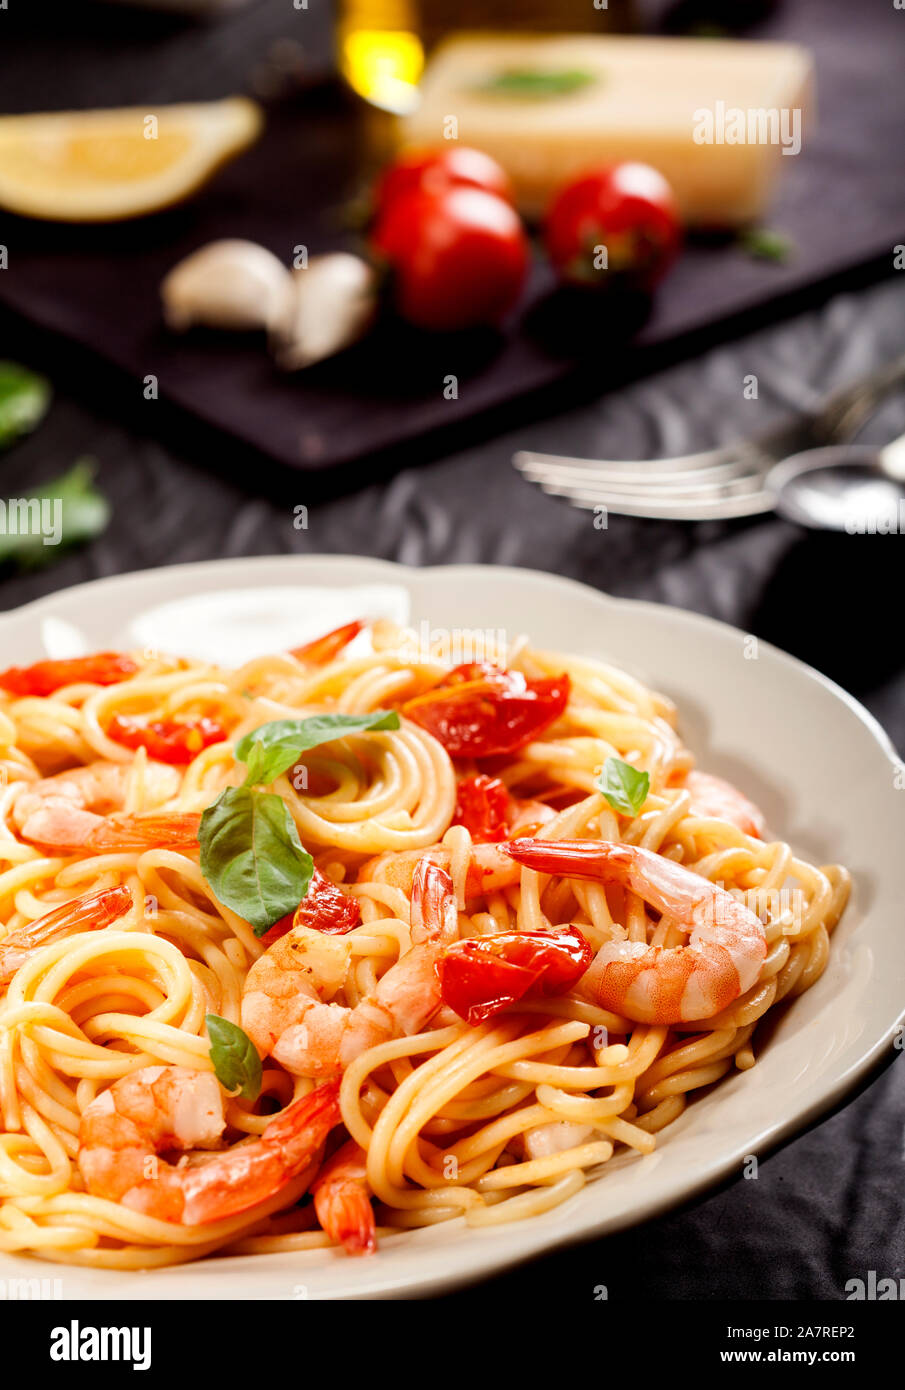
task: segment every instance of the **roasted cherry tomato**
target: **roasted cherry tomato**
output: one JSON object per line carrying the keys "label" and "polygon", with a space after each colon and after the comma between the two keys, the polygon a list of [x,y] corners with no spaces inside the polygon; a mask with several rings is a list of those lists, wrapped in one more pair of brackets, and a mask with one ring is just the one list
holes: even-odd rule
{"label": "roasted cherry tomato", "polygon": [[292,649],[289,654],[306,663],[320,665],[329,663],[363,630],[366,624],[363,620],[355,620],[331,631],[319,638]]}
{"label": "roasted cherry tomato", "polygon": [[457,799],[453,823],[463,825],[468,829],[473,841],[482,843],[500,841],[508,837],[508,820],[510,809],[510,797],[507,789],[501,779],[489,777],[485,774],[477,774],[458,782]]}
{"label": "roasted cherry tomato", "polygon": [[429,731],[451,755],[477,758],[511,753],[524,745],[562,714],[568,701],[570,683],[568,675],[529,681],[524,675],[485,663],[469,663],[455,668],[433,689],[408,701],[401,711],[410,719]]}
{"label": "roasted cherry tomato", "polygon": [[443,148],[407,151],[385,170],[375,186],[373,200],[375,217],[380,218],[399,197],[414,192],[437,193],[453,186],[465,186],[478,188],[502,198],[510,204],[513,200],[512,185],[506,172],[492,157],[479,150],[449,141]]}
{"label": "roasted cherry tomato", "polygon": [[266,946],[284,935],[295,925],[308,927],[326,934],[344,934],[361,924],[361,912],[358,900],[347,895],[315,868],[309,886],[308,893],[294,913],[288,914],[272,926],[260,938]]}
{"label": "roasted cherry tomato", "polygon": [[437,966],[443,1001],[473,1027],[520,1000],[560,994],[569,990],[587,970],[593,955],[590,945],[576,928],[570,927],[559,931],[511,932],[458,941],[447,948]]}
{"label": "roasted cherry tomato", "polygon": [[103,652],[74,659],[40,661],[28,667],[11,667],[0,674],[0,687],[13,695],[45,697],[66,686],[78,683],[88,683],[106,686],[123,681],[138,671],[138,664],[127,655],[111,652]]}
{"label": "roasted cherry tomato", "polygon": [[397,310],[411,324],[433,330],[456,330],[497,323],[516,302],[528,268],[528,247],[522,223],[513,208],[501,198],[476,187],[453,186],[435,194],[417,190],[395,198],[373,227],[373,247],[392,272],[392,291]]}
{"label": "roasted cherry tomato", "polygon": [[[545,221],[544,238],[549,257],[562,279],[574,284],[604,286],[617,278],[641,289],[650,289],[665,274],[678,253],[681,242],[681,227],[677,203],[670,185],[657,170],[643,163],[627,162],[589,173],[564,187],[554,199]],[[606,268],[600,266],[601,248],[606,248]]]}
{"label": "roasted cherry tomato", "polygon": [[145,748],[151,758],[157,761],[176,765],[190,763],[205,747],[226,740],[227,732],[217,721],[205,716],[183,720],[167,720],[144,722],[137,718],[116,714],[106,729],[108,737],[130,749]]}

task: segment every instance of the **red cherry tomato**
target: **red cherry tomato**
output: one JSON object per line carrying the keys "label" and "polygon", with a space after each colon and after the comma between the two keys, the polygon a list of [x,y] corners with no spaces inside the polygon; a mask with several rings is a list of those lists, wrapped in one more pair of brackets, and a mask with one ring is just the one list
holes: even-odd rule
{"label": "red cherry tomato", "polygon": [[106,729],[108,737],[130,749],[145,748],[152,759],[174,765],[189,764],[206,746],[226,740],[226,730],[216,721],[206,716],[182,721],[164,720],[145,723],[139,719],[116,714]]}
{"label": "red cherry tomato", "polygon": [[417,191],[436,193],[452,186],[466,186],[478,188],[502,198],[510,204],[513,200],[513,191],[510,179],[502,167],[490,156],[479,150],[448,141],[445,147],[407,151],[386,169],[376,184],[373,197],[375,218],[381,217],[400,196]]}
{"label": "red cherry tomato", "polygon": [[458,941],[447,948],[437,966],[443,1001],[473,1027],[523,998],[535,998],[565,993],[580,979],[590,964],[593,953],[589,944],[576,928],[570,927],[558,931],[512,932]]}
{"label": "red cherry tomato", "polygon": [[88,683],[106,686],[125,680],[139,670],[137,663],[128,656],[112,652],[103,652],[74,659],[40,661],[28,667],[11,667],[0,673],[0,687],[13,695],[45,697],[66,686],[77,683]]}
{"label": "red cherry tomato", "polygon": [[[627,162],[588,173],[562,189],[554,199],[545,221],[544,238],[549,257],[562,279],[574,284],[603,286],[615,276],[648,290],[665,274],[678,253],[681,242],[681,227],[677,203],[670,185],[656,169],[642,163]],[[606,247],[606,269],[595,264],[601,247]]]}
{"label": "red cherry tomato", "polygon": [[521,673],[505,670],[487,663],[470,663],[455,668],[433,689],[408,701],[402,708],[403,714],[432,734],[453,757],[481,757],[512,753],[528,742],[563,713],[568,700],[570,683],[568,675],[529,681]]}
{"label": "red cherry tomato", "polygon": [[342,892],[340,888],[314,868],[307,895],[294,914],[293,925],[307,927],[329,934],[344,934],[361,924],[360,902],[356,899]]}
{"label": "red cherry tomato", "polygon": [[485,774],[477,774],[458,782],[457,799],[453,823],[464,825],[469,831],[473,841],[483,843],[500,841],[507,838],[510,801],[508,790],[500,779],[490,777]]}
{"label": "red cherry tomato", "polygon": [[394,299],[400,315],[414,325],[432,330],[453,331],[498,322],[516,302],[528,268],[528,246],[522,223],[513,208],[499,197],[478,188],[453,186],[435,194],[418,190],[396,197],[375,225],[372,241],[375,250],[392,271]]}
{"label": "red cherry tomato", "polygon": [[365,627],[364,620],[356,620],[337,628],[320,637],[291,650],[290,654],[303,662],[317,665],[326,664],[335,658],[343,648],[351,642]]}
{"label": "red cherry tomato", "polygon": [[294,926],[303,926],[329,934],[344,934],[361,924],[361,912],[358,900],[347,895],[315,868],[312,875],[307,894],[294,913],[287,914],[267,930],[260,938],[265,945],[269,945],[284,935]]}

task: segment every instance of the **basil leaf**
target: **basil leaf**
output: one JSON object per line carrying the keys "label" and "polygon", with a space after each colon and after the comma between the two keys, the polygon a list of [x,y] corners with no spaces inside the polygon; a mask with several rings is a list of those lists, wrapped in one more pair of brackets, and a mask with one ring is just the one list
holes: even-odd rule
{"label": "basil leaf", "polygon": [[13,362],[3,360],[0,364],[0,447],[6,447],[20,436],[32,430],[44,415],[50,402],[51,388],[46,379]]}
{"label": "basil leaf", "polygon": [[259,937],[284,915],[294,911],[307,894],[314,862],[302,846],[289,810],[278,795],[253,790],[258,784],[269,784],[291,767],[306,750],[353,732],[399,728],[399,715],[394,711],[378,710],[365,715],[317,715],[302,719],[273,721],[246,735],[236,747],[236,757],[247,764],[248,773],[242,788],[228,788],[202,816],[199,834],[202,872],[220,901],[248,921]]}
{"label": "basil leaf", "polygon": [[477,90],[495,95],[536,98],[544,98],[566,95],[590,85],[597,80],[595,74],[582,69],[548,69],[512,68],[498,72],[477,86]]}
{"label": "basil leaf", "polygon": [[6,523],[0,530],[0,563],[14,561],[25,567],[33,568],[53,561],[64,547],[91,539],[103,532],[109,522],[111,511],[108,501],[92,484],[93,468],[87,460],[80,460],[65,474],[37,488],[29,488],[27,496],[10,500],[0,506]]}
{"label": "basil leaf", "polygon": [[743,232],[739,238],[739,244],[752,258],[783,263],[789,259],[794,249],[794,244],[791,239],[782,233],[766,228],[751,228]]}
{"label": "basil leaf", "polygon": [[236,757],[247,764],[248,771],[245,786],[270,784],[295,764],[305,751],[353,732],[399,729],[399,715],[394,711],[376,710],[364,715],[322,714],[304,718],[275,721],[261,726],[244,737],[235,748]]}
{"label": "basil leaf", "polygon": [[210,1040],[210,1054],[218,1080],[227,1091],[239,1094],[250,1101],[256,1100],[261,1090],[262,1076],[262,1065],[260,1056],[249,1038],[239,1026],[215,1014],[207,1014],[205,1020]]}
{"label": "basil leaf", "polygon": [[294,911],[307,892],[313,870],[313,860],[300,843],[296,827],[283,800],[277,794],[257,792],[244,788],[229,788],[203,813],[199,831],[201,870],[219,900],[251,924],[259,936],[288,912]]}
{"label": "basil leaf", "polygon": [[648,771],[640,771],[618,758],[608,757],[596,784],[614,810],[626,815],[636,815],[644,804],[649,793],[650,779]]}

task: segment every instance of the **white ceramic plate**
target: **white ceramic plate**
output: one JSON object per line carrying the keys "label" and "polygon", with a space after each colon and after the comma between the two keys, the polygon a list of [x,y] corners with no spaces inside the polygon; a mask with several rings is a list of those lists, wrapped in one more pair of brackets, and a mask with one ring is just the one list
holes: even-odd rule
{"label": "white ceramic plate", "polygon": [[834,937],[829,967],[816,986],[786,1010],[752,1071],[734,1074],[691,1105],[648,1157],[625,1155],[565,1204],[535,1220],[471,1231],[458,1221],[388,1239],[373,1259],[351,1259],[335,1251],[216,1259],[132,1276],[0,1256],[0,1278],[60,1276],[63,1298],[325,1298],[425,1294],[473,1280],[565,1242],[614,1231],[659,1214],[737,1172],[747,1155],[763,1155],[839,1104],[891,1049],[903,1011],[905,943],[901,922],[905,888],[905,793],[895,787],[899,765],[887,737],[868,713],[834,684],[781,652],[714,621],[657,605],[616,600],[569,581],[529,571],[473,565],[416,570],[355,557],[278,557],[190,565],[124,576],[70,589],[0,617],[4,664],[112,647],[152,646],[236,664],[256,653],[291,646],[359,614],[392,616],[457,637],[501,628],[509,639],[528,631],[534,643],[604,658],[637,674],[678,701],[682,732],[703,767],[736,780],[763,808],[771,826],[817,862],[842,861],[854,874],[853,899]]}

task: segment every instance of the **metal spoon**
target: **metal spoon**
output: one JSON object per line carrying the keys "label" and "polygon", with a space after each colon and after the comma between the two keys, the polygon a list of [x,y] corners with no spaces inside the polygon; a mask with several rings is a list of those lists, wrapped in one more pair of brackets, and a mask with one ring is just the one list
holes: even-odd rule
{"label": "metal spoon", "polygon": [[775,511],[784,517],[806,527],[849,532],[853,534],[905,532],[905,434],[880,449],[867,446],[843,445],[811,449],[791,456],[774,466],[765,477],[765,491],[772,494]]}

